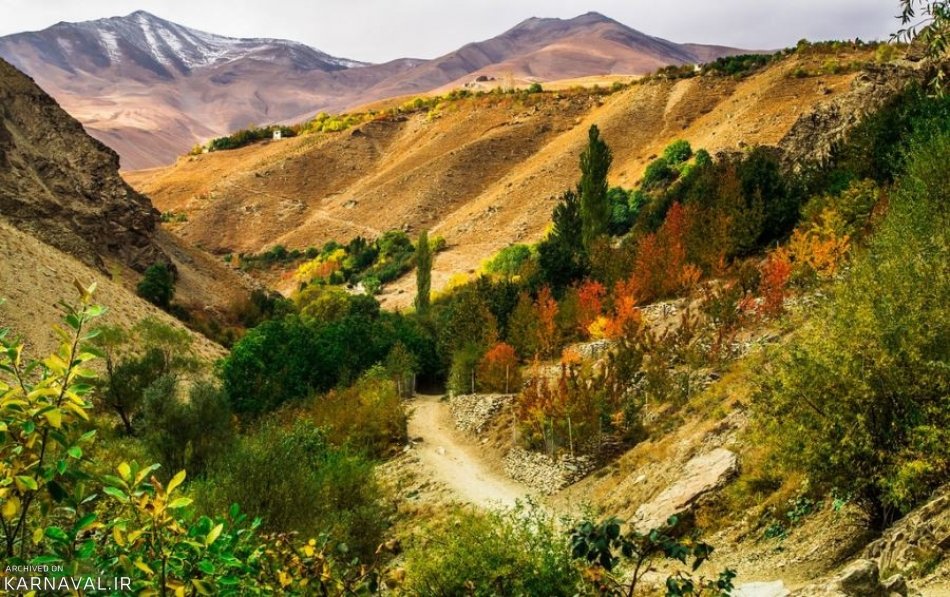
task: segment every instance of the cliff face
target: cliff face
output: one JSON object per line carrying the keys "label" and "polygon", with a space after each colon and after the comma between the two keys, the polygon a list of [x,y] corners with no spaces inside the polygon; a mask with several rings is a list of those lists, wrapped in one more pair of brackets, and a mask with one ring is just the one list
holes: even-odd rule
{"label": "cliff face", "polygon": [[111,150],[87,135],[81,124],[70,116],[29,78],[4,61],[0,59],[0,215],[22,230],[100,270],[106,270],[108,260],[116,260],[140,272],[157,261],[171,262],[154,241],[160,214],[146,197],[132,190],[118,174],[118,156]]}

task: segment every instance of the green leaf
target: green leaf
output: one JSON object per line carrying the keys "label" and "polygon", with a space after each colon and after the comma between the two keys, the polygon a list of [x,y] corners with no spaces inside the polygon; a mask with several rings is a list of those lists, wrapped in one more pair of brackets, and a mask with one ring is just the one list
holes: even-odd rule
{"label": "green leaf", "polygon": [[210,585],[206,581],[197,579],[192,579],[191,582],[197,592],[202,595],[211,595],[212,593]]}
{"label": "green leaf", "polygon": [[83,454],[82,449],[78,445],[74,445],[67,450],[69,456],[75,459],[81,459]]}
{"label": "green leaf", "polygon": [[205,539],[205,545],[209,546],[219,537],[223,530],[223,524],[219,523],[209,532]]}
{"label": "green leaf", "polygon": [[65,541],[69,540],[69,535],[64,531],[58,527],[49,527],[44,532],[45,536],[51,539],[59,541]]}
{"label": "green leaf", "polygon": [[78,520],[75,524],[73,528],[73,533],[77,534],[92,524],[96,519],[96,513],[89,513]]}
{"label": "green leaf", "polygon": [[128,501],[129,497],[125,492],[115,487],[107,486],[103,488],[103,492],[112,497],[118,500],[123,502]]}
{"label": "green leaf", "polygon": [[193,499],[185,497],[180,497],[170,502],[167,507],[170,509],[174,509],[183,508],[189,506],[193,503]]}
{"label": "green leaf", "polygon": [[186,474],[186,470],[182,470],[176,474],[170,481],[167,488],[167,493],[170,494],[185,480]]}
{"label": "green leaf", "polygon": [[31,477],[25,476],[16,476],[15,480],[18,486],[24,487],[32,491],[38,491],[38,485],[35,479]]}
{"label": "green leaf", "polygon": [[30,560],[30,564],[36,566],[54,564],[56,564],[62,561],[60,557],[52,555],[42,555]]}

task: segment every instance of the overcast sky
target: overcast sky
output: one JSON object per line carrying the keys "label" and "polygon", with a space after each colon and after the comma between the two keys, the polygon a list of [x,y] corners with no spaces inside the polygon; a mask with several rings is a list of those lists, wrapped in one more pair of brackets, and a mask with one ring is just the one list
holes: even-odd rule
{"label": "overcast sky", "polygon": [[337,56],[381,63],[399,57],[431,58],[448,52],[466,43],[491,38],[530,16],[567,18],[590,11],[599,12],[646,33],[679,42],[713,43],[761,50],[790,46],[800,39],[885,38],[897,27],[898,0],[79,0],[0,0],[0,35],[42,29],[60,21],[79,21],[127,14],[140,8],[182,25],[235,37],[277,37],[300,41]]}

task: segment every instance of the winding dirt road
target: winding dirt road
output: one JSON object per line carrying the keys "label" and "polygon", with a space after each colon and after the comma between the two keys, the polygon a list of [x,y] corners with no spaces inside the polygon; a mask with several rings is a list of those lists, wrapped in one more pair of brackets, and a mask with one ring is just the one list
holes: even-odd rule
{"label": "winding dirt road", "polygon": [[413,409],[408,424],[409,437],[415,439],[420,437],[422,441],[413,445],[423,465],[431,474],[434,479],[444,484],[456,494],[459,500],[483,507],[510,507],[519,499],[523,499],[532,494],[531,490],[495,471],[489,466],[480,452],[482,448],[463,436],[454,426],[448,405],[441,401],[441,397],[420,395],[413,400]]}

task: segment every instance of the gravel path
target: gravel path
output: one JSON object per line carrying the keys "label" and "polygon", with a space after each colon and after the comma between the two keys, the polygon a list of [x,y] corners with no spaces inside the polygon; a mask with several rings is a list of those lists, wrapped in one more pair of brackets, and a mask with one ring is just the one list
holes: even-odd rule
{"label": "gravel path", "polygon": [[409,436],[414,440],[421,439],[414,447],[423,465],[431,474],[434,479],[445,484],[463,501],[483,507],[512,506],[516,500],[528,497],[532,492],[529,488],[509,479],[499,472],[494,471],[480,452],[481,448],[462,436],[454,427],[448,405],[438,396],[420,396],[413,401],[413,409],[408,425]]}

